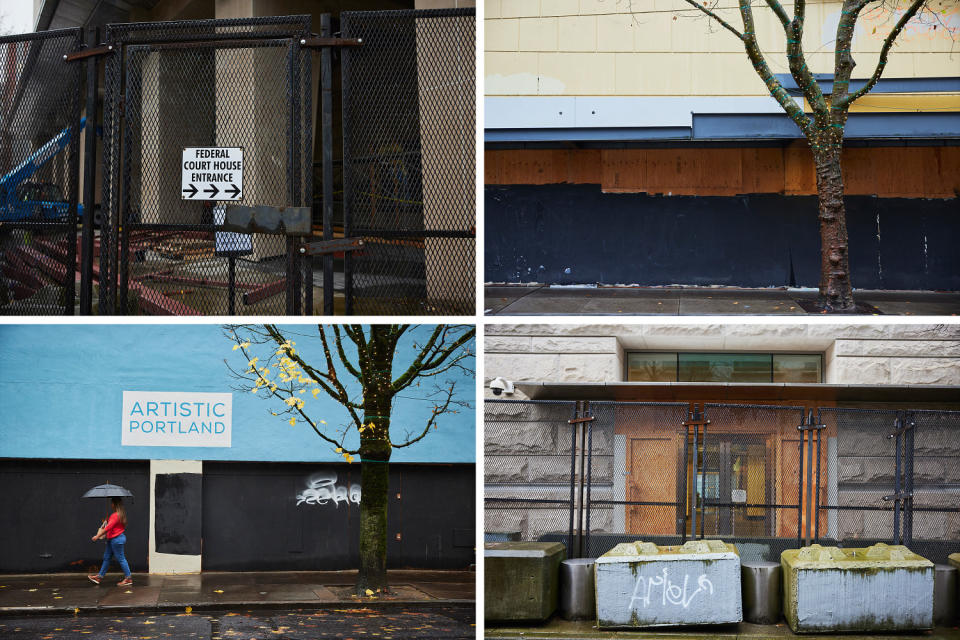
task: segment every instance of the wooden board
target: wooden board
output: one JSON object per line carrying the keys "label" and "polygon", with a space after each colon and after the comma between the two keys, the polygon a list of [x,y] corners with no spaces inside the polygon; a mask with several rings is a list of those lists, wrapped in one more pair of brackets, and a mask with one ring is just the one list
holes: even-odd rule
{"label": "wooden board", "polygon": [[[674,502],[676,498],[677,441],[672,437],[640,437],[629,439],[629,473],[627,487],[627,499],[631,501]],[[651,535],[671,535],[676,533],[676,506],[638,506],[628,505],[627,510],[627,533]]]}

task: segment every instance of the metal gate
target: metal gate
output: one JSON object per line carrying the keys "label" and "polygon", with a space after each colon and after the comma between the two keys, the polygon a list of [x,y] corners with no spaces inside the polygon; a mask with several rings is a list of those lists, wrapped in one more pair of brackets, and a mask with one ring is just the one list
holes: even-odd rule
{"label": "metal gate", "polygon": [[773,405],[624,402],[546,403],[487,401],[485,437],[487,531],[531,540],[546,539],[566,542],[571,556],[595,557],[619,542],[641,539],[662,544],[680,544],[688,539],[717,538],[736,543],[745,558],[777,559],[782,550],[814,543],[858,547],[880,542],[909,545],[914,551],[942,563],[960,541],[960,415],[960,411],[801,407]]}
{"label": "metal gate", "polygon": [[81,67],[64,64],[65,56],[78,50],[83,42],[81,29],[64,30],[0,37],[0,272],[0,312],[4,315],[53,315],[74,313],[79,142],[84,123],[80,115]]}
{"label": "metal gate", "polygon": [[354,311],[364,314],[473,314],[475,294],[475,9],[416,11],[346,12],[341,15],[343,37],[362,39],[364,46],[342,52],[345,235],[364,237],[364,249],[344,259],[348,305],[355,301]]}
{"label": "metal gate", "polygon": [[[101,312],[129,313],[265,315],[302,313],[302,262],[295,238],[261,233],[239,235],[219,232],[228,200],[248,205],[300,207],[312,200],[312,145],[311,54],[299,44],[310,33],[310,16],[285,17],[107,25],[106,41],[113,51],[106,64],[104,121],[103,246],[100,263]],[[187,148],[240,149],[242,154],[242,185],[219,189],[216,183],[199,181],[185,188],[180,176]]]}

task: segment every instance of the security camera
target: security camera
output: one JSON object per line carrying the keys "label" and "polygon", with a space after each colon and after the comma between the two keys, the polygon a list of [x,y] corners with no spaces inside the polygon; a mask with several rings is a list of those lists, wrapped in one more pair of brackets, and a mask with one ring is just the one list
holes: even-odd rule
{"label": "security camera", "polygon": [[504,393],[511,396],[514,392],[514,385],[511,381],[507,380],[502,377],[497,377],[490,382],[490,388],[494,394],[498,396]]}

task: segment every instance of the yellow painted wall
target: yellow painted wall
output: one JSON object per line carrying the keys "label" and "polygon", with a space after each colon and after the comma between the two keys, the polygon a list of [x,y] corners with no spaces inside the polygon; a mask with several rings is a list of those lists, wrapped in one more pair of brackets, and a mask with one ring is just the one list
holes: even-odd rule
{"label": "yellow painted wall", "polygon": [[[485,94],[493,96],[575,95],[724,95],[743,96],[768,95],[750,64],[739,40],[681,0],[486,0],[484,4],[485,32]],[[960,76],[960,5],[954,0],[932,0],[940,21],[953,30],[952,36],[942,25],[933,30],[931,19],[907,27],[889,59],[884,78]],[[808,1],[804,46],[810,65],[816,73],[833,73],[833,40],[841,3],[836,0]],[[858,63],[854,78],[868,77],[872,71],[885,36],[894,21],[884,9],[864,13],[852,51]],[[788,73],[783,30],[779,22],[768,8],[755,6],[758,39],[775,73]],[[737,0],[719,0],[720,15],[741,29]]]}

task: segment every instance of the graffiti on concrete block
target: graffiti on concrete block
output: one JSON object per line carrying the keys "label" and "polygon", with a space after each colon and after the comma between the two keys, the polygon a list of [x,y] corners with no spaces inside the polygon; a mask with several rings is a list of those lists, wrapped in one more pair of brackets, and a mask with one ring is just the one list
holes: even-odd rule
{"label": "graffiti on concrete block", "polygon": [[696,596],[702,592],[713,596],[714,586],[704,573],[696,578],[696,590],[691,592],[690,575],[686,573],[683,577],[682,586],[668,577],[668,569],[664,568],[661,575],[647,576],[638,576],[629,607],[633,608],[635,602],[639,602],[645,608],[659,600],[662,606],[673,605],[681,606],[686,610]]}
{"label": "graffiti on concrete block", "polygon": [[337,509],[342,501],[349,507],[350,503],[361,504],[361,486],[355,483],[348,484],[337,484],[338,473],[330,471],[314,473],[307,480],[307,486],[302,492],[296,495],[296,506],[304,504],[313,505],[325,505],[332,502]]}

